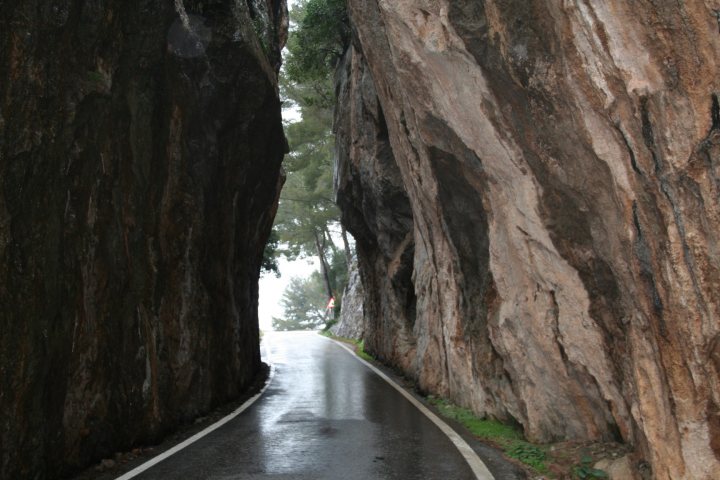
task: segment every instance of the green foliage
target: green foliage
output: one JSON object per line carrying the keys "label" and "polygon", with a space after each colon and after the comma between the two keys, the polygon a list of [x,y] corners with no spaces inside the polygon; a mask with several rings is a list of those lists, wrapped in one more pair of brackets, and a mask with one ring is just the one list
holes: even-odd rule
{"label": "green foliage", "polygon": [[87,81],[91,83],[104,84],[105,82],[105,78],[102,73],[101,73],[97,71],[87,71]]}
{"label": "green foliage", "polygon": [[607,473],[605,471],[593,468],[589,466],[583,465],[574,467],[573,474],[578,478],[584,480],[588,480],[605,479],[609,478]]}
{"label": "green foliage", "polygon": [[547,469],[546,460],[547,462],[547,453],[541,448],[535,445],[525,442],[518,441],[504,451],[509,457],[514,458],[540,472],[545,472]]}
{"label": "green foliage", "polygon": [[324,109],[328,112],[332,112],[335,102],[334,89],[332,76],[325,79],[302,84],[298,83],[293,83],[288,80],[286,74],[281,78],[280,85],[280,94],[285,106],[292,106],[300,108],[313,108]]}
{"label": "green foliage", "polygon": [[285,68],[288,76],[293,82],[302,83],[309,83],[330,78],[338,60],[342,55],[349,42],[350,34],[349,21],[347,11],[346,0],[306,0],[299,3],[291,12],[291,19],[295,27],[292,31],[287,44],[288,54],[285,60]]}
{"label": "green foliage", "polygon": [[[347,280],[347,268],[344,252],[335,245],[330,232],[339,229],[339,210],[332,200],[332,139],[329,135],[329,131],[310,139],[297,136],[318,134],[305,121],[291,125],[288,129],[288,136],[294,149],[286,160],[285,167],[288,173],[286,184],[281,194],[279,208],[274,227],[282,247],[276,251],[291,260],[315,255],[328,272],[329,284],[326,288],[333,292],[336,299],[336,313],[340,307],[340,294]],[[327,290],[324,297],[327,302]]]}
{"label": "green foliage", "polygon": [[261,271],[264,273],[273,273],[276,277],[280,277],[279,267],[277,261],[277,254],[279,239],[277,232],[273,229],[271,232],[267,242],[265,246],[261,266]]}
{"label": "green foliage", "polygon": [[334,293],[335,301],[335,310],[334,308],[335,317],[337,317],[342,308],[342,294],[348,281],[348,268],[342,247],[337,247],[333,244],[331,244],[328,266],[329,273],[332,282],[336,289]]}
{"label": "green foliage", "polygon": [[[342,54],[348,42],[349,32],[345,0],[302,0],[291,12],[291,27],[281,80],[281,93],[285,103],[291,104],[300,110],[302,120],[285,125],[290,151],[284,162],[287,178],[281,195],[274,228],[279,243],[271,256],[283,255],[290,260],[316,255],[321,265],[320,284],[323,288],[323,313],[329,294],[336,298],[336,307],[333,312],[336,317],[341,307],[341,293],[347,280],[347,268],[344,251],[335,245],[331,232],[339,230],[340,211],[334,202],[333,180],[334,137],[332,129],[334,99],[333,72],[335,63]],[[299,316],[286,308],[285,319],[273,319],[280,328],[298,328]],[[302,325],[315,325],[307,318],[302,318]],[[299,304],[296,293],[291,303]]]}
{"label": "green foliage", "polygon": [[[331,291],[336,299],[335,315],[340,311],[340,294],[346,282],[347,268],[343,251],[334,244],[330,231],[339,230],[340,211],[334,202],[333,180],[334,137],[332,129],[334,95],[332,89],[332,76],[329,70],[322,77],[296,76],[293,81],[286,70],[282,83],[284,96],[301,110],[302,120],[285,126],[290,152],[284,163],[287,179],[280,198],[280,203],[275,225],[282,248],[277,251],[289,259],[316,256],[328,272],[326,291]],[[311,0],[300,5],[301,17],[306,19],[305,10],[314,12],[319,1]],[[290,44],[296,43],[303,30],[301,20],[300,26],[290,33]],[[293,64],[293,52],[292,47],[285,62],[288,67]],[[325,2],[327,9],[334,2]]]}
{"label": "green foliage", "polygon": [[597,480],[609,478],[607,473],[605,471],[598,469],[592,468],[593,458],[586,454],[581,457],[581,464],[574,467],[573,470],[573,474],[575,478],[583,480]]}
{"label": "green foliage", "polygon": [[435,406],[443,416],[457,421],[462,424],[472,433],[479,438],[490,441],[500,446],[507,456],[514,458],[527,465],[539,473],[543,474],[547,473],[547,453],[543,447],[531,444],[525,440],[522,432],[510,426],[491,419],[483,419],[476,416],[471,410],[454,405],[445,399],[429,396],[428,401]]}
{"label": "green foliage", "polygon": [[348,338],[335,336],[329,330],[329,326],[322,330],[320,334],[329,338],[353,345],[355,346],[355,353],[361,358],[367,361],[375,361],[374,357],[365,351],[364,346],[364,340],[360,340],[360,341]]}
{"label": "green foliage", "polygon": [[288,125],[286,130],[291,152],[286,158],[284,166],[287,172],[287,180],[282,192],[275,228],[285,248],[282,253],[290,259],[318,254],[316,240],[320,239],[329,244],[329,227],[338,222],[340,213],[333,201],[333,165],[334,139],[331,132],[332,120],[331,112],[326,109],[306,107],[302,109],[303,115],[302,121]]}
{"label": "green foliage", "polygon": [[316,271],[308,278],[293,278],[285,291],[281,300],[281,304],[284,310],[284,318],[272,318],[273,329],[281,331],[300,330],[309,330],[321,327],[326,321],[325,309],[326,305],[326,297],[320,276]]}
{"label": "green foliage", "polygon": [[262,17],[258,16],[252,20],[253,28],[256,33],[259,43],[262,49],[266,56],[270,56],[270,47],[268,41],[268,31],[267,33],[268,26],[265,22]]}
{"label": "green foliage", "polygon": [[431,396],[427,399],[440,411],[442,415],[455,420],[463,424],[475,435],[481,438],[492,440],[498,439],[509,440],[523,440],[524,438],[521,432],[512,427],[493,420],[479,418],[470,410],[453,404],[444,399]]}
{"label": "green foliage", "polygon": [[371,355],[365,351],[364,344],[364,340],[363,340],[357,343],[358,348],[356,352],[359,357],[367,361],[371,361],[375,359]]}
{"label": "green foliage", "polygon": [[303,109],[303,118],[307,113],[306,108],[326,109],[330,114],[335,103],[334,82],[334,74],[335,66],[349,44],[350,31],[345,0],[303,0],[290,13],[292,27],[288,39],[281,83],[281,96],[295,105]]}

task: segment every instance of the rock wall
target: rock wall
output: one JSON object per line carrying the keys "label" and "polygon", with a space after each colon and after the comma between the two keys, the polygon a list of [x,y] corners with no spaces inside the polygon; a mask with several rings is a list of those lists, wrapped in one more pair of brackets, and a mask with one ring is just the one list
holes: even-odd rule
{"label": "rock wall", "polygon": [[0,478],[58,478],[131,444],[153,442],[173,427],[241,394],[260,368],[257,316],[257,283],[263,248],[274,216],[281,179],[280,164],[285,148],[277,89],[279,50],[286,34],[285,1],[102,0],[60,1],[0,2],[0,374]]}
{"label": "rock wall", "polygon": [[338,95],[334,129],[336,136],[335,189],[337,193],[336,200],[342,212],[342,221],[355,238],[361,284],[364,292],[364,337],[375,353],[388,362],[408,368],[412,354],[415,293],[411,280],[414,246],[412,209],[390,144],[389,134],[383,113],[377,98],[373,80],[360,52],[351,47],[338,67],[336,91]]}
{"label": "rock wall", "polygon": [[620,440],[636,446],[636,462],[647,461],[655,479],[712,479],[720,469],[720,243],[720,101],[719,1],[665,2],[650,1],[462,0],[348,0],[354,33],[353,46],[340,67],[337,184],[344,222],[356,239],[365,294],[366,348],[416,378],[422,389],[444,395],[482,414],[520,423],[530,439],[542,442],[565,439]]}
{"label": "rock wall", "polygon": [[329,329],[333,335],[359,341],[363,340],[364,334],[364,317],[363,310],[364,292],[358,268],[357,261],[353,261],[348,272],[348,283],[345,288],[342,297],[342,302],[339,322]]}

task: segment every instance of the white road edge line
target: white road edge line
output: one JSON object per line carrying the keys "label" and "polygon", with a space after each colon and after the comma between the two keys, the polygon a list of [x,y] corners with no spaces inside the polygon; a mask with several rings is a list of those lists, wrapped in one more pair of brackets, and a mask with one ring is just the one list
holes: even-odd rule
{"label": "white road edge line", "polygon": [[154,466],[200,439],[232,420],[248,408],[261,397],[270,385],[275,374],[275,366],[270,363],[270,371],[267,381],[261,390],[256,394],[245,402],[233,412],[220,420],[170,449],[135,468],[121,476],[116,478],[116,480],[128,480],[133,478]]}
{"label": "white road edge line", "polygon": [[361,358],[351,349],[343,343],[321,335],[320,336],[334,343],[347,351],[356,359],[382,378],[409,401],[439,428],[450,440],[456,447],[468,464],[478,480],[496,480],[485,464],[461,436],[446,423],[402,387],[380,370],[370,363]]}

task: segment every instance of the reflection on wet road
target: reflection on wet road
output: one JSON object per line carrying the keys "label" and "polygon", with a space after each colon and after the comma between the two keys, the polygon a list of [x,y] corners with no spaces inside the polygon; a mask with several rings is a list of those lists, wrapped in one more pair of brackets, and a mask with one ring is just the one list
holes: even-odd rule
{"label": "reflection on wet road", "polygon": [[461,480],[474,478],[468,465],[444,434],[394,389],[337,345],[313,333],[273,333],[266,335],[265,341],[276,369],[275,378],[266,392],[250,409],[214,432],[136,477],[143,479],[386,479],[445,479]]}

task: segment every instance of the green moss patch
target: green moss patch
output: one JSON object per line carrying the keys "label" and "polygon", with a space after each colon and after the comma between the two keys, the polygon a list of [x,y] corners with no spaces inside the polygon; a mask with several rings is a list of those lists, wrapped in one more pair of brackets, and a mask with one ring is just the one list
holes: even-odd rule
{"label": "green moss patch", "polygon": [[483,419],[475,416],[471,410],[457,406],[444,399],[429,396],[428,401],[437,408],[442,415],[460,423],[478,438],[491,442],[500,448],[508,457],[518,460],[539,474],[548,474],[548,451],[546,446],[536,445],[526,441],[521,431],[513,427],[491,419]]}
{"label": "green moss patch", "polygon": [[343,337],[339,337],[332,334],[329,330],[326,329],[319,332],[322,335],[335,340],[348,344],[352,346],[356,354],[361,358],[367,361],[375,361],[374,357],[368,353],[364,349],[364,340],[360,341]]}

